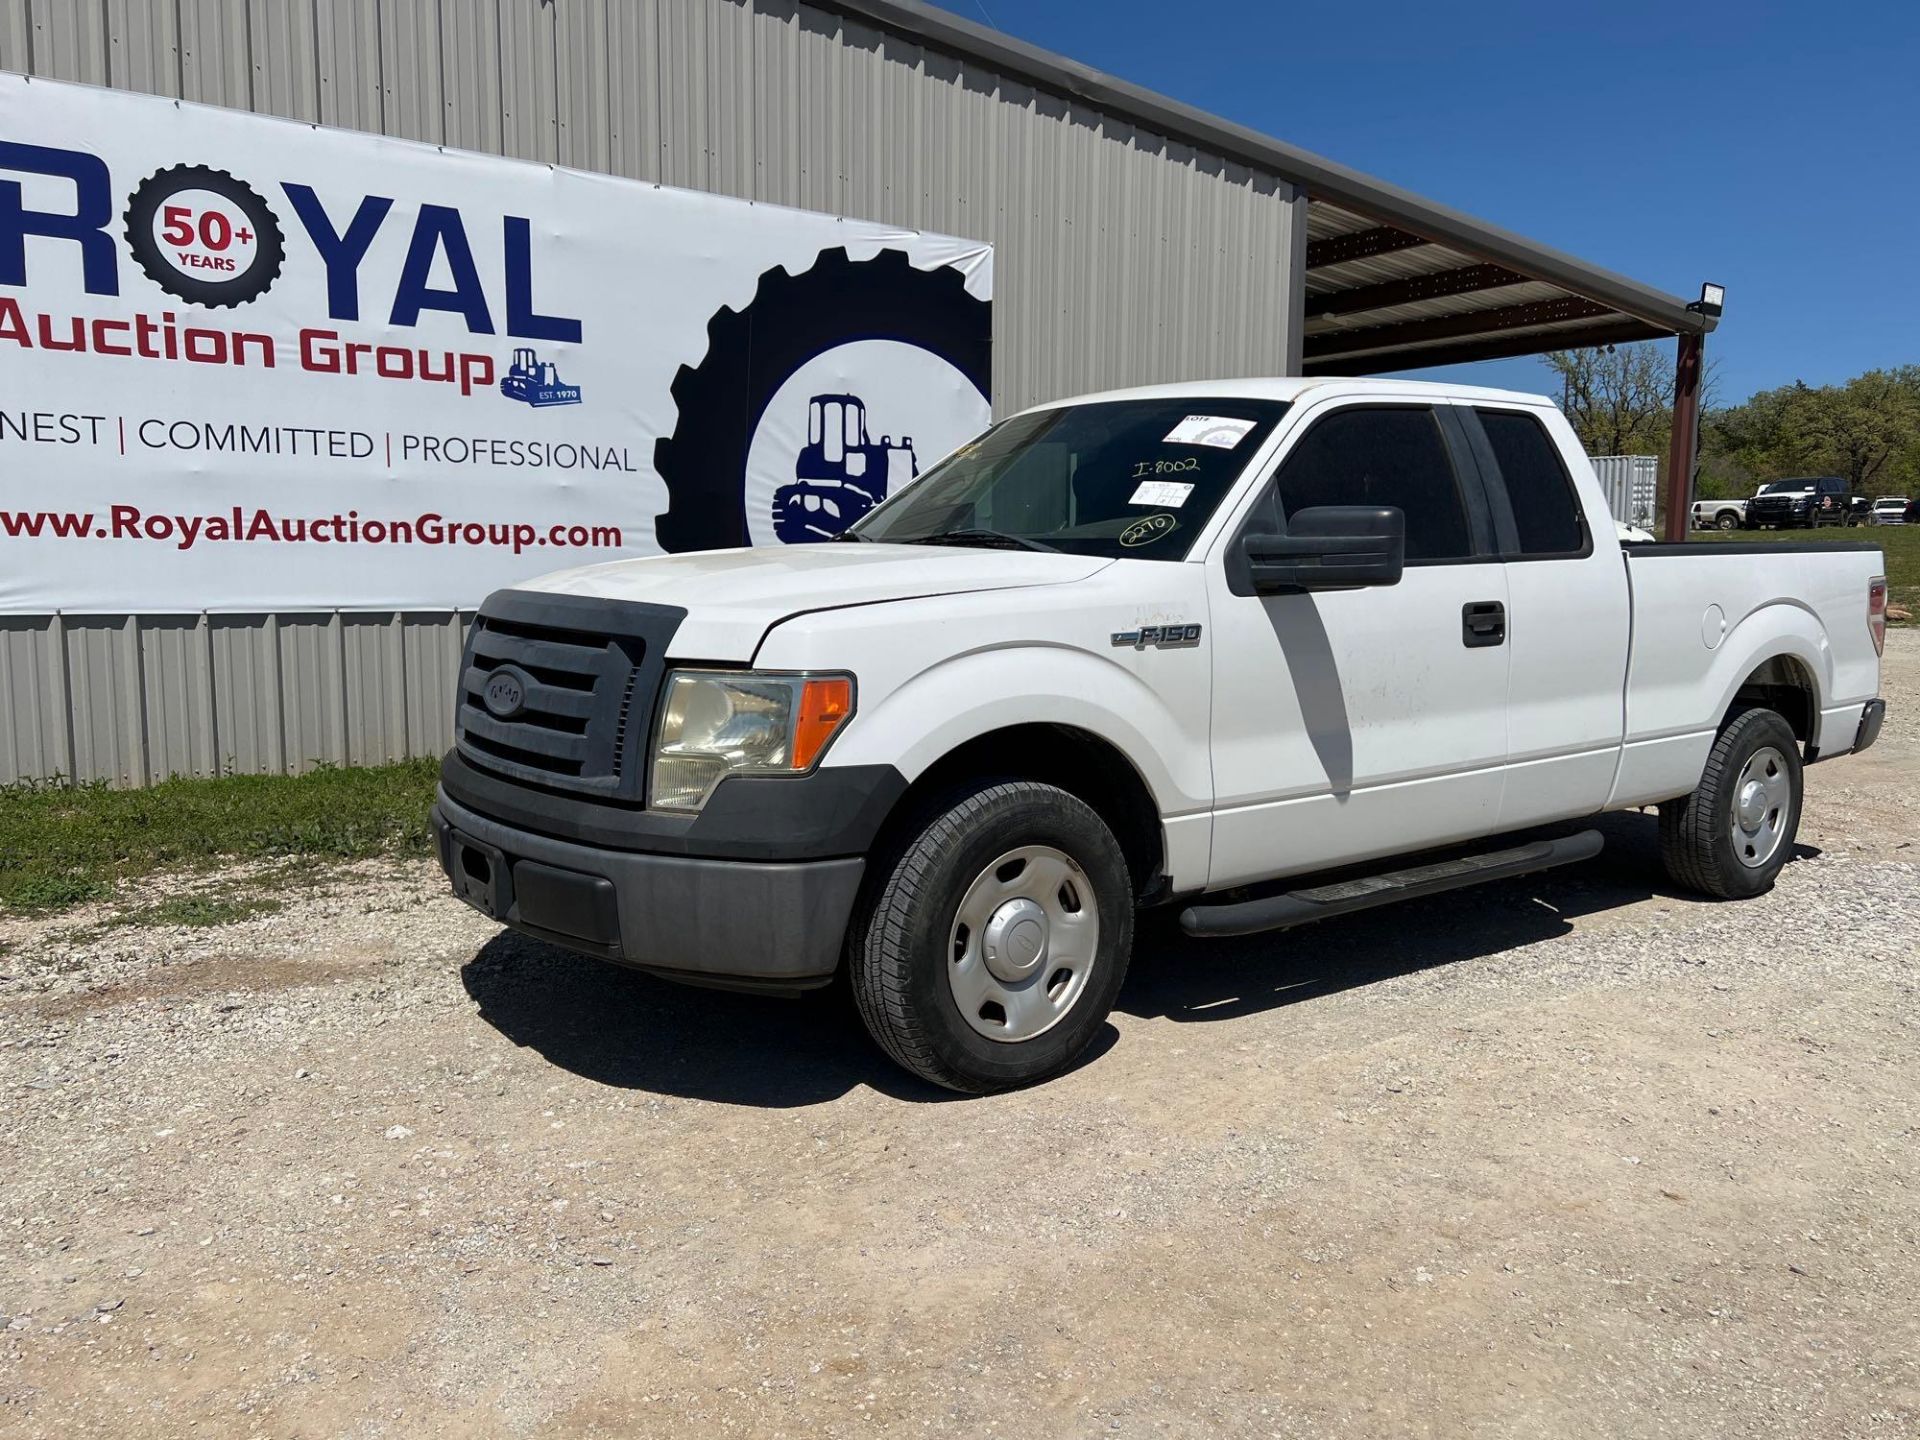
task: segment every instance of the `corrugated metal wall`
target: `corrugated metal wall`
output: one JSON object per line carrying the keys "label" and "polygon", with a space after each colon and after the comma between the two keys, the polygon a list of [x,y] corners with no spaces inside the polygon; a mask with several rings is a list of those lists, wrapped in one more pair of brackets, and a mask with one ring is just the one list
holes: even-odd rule
{"label": "corrugated metal wall", "polygon": [[135,786],[174,775],[304,771],[325,764],[377,764],[448,749],[461,650],[470,613],[331,613],[106,617],[0,617],[0,782],[56,775]]}
{"label": "corrugated metal wall", "polygon": [[[0,0],[0,69],[102,84],[989,240],[995,244],[995,404],[1002,410],[1073,392],[1153,380],[1297,371],[1305,203],[1284,180],[1136,129],[1131,123],[818,8],[772,0]],[[0,641],[0,780],[59,773],[136,784],[171,773],[294,768],[313,761],[364,762],[444,747],[458,628],[448,617],[303,616],[7,621]]]}

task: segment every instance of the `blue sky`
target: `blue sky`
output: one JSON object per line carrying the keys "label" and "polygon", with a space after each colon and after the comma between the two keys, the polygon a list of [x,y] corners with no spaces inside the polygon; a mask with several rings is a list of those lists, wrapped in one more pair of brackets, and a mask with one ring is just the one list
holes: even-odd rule
{"label": "blue sky", "polygon": [[[1728,314],[1709,343],[1722,404],[1793,379],[1829,383],[1870,368],[1920,361],[1920,4],[1913,0],[1835,0],[1800,6],[1726,0],[1610,0],[1607,4],[1249,3],[1244,0],[942,0],[948,9],[1262,131],[1685,297],[1710,278],[1728,286]],[[1441,371],[1523,389],[1548,390],[1551,377],[1535,359]]]}

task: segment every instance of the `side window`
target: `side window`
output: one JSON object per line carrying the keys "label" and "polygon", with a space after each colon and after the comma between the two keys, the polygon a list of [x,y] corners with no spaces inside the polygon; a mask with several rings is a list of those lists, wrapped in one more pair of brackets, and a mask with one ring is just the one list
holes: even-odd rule
{"label": "side window", "polygon": [[1587,553],[1588,539],[1574,487],[1551,437],[1535,416],[1516,411],[1476,410],[1497,462],[1518,532],[1519,553],[1526,556],[1569,556]]}
{"label": "side window", "polygon": [[1459,559],[1473,554],[1465,506],[1436,415],[1426,407],[1356,407],[1342,409],[1314,422],[1282,464],[1277,479],[1278,498],[1287,517],[1307,508],[1330,505],[1395,506],[1405,512],[1407,560]]}

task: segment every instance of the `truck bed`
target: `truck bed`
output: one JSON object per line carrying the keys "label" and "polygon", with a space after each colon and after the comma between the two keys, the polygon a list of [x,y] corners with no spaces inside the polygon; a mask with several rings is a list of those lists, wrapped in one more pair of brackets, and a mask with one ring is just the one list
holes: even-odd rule
{"label": "truck bed", "polygon": [[1652,543],[1624,546],[1633,614],[1625,695],[1625,744],[1612,804],[1648,803],[1688,791],[1697,783],[1722,716],[1767,653],[1779,653],[1784,631],[1787,654],[1819,696],[1808,739],[1815,752],[1850,746],[1864,706],[1878,691],[1878,658],[1868,625],[1868,584],[1886,571],[1879,545],[1869,542]]}

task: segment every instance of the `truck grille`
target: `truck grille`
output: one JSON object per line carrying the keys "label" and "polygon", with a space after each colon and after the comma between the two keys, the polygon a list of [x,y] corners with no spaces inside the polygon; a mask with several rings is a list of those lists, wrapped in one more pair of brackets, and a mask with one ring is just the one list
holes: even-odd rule
{"label": "truck grille", "polygon": [[635,802],[644,801],[643,750],[664,666],[664,650],[685,612],[676,608],[580,597],[502,590],[486,600],[471,629],[465,653],[455,720],[456,750],[473,765],[519,781]]}

